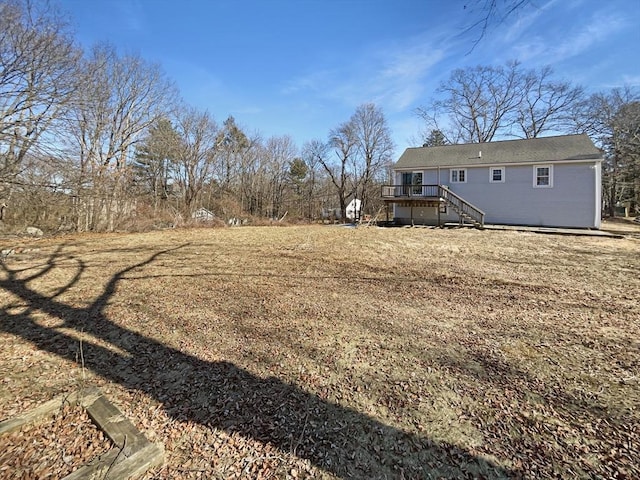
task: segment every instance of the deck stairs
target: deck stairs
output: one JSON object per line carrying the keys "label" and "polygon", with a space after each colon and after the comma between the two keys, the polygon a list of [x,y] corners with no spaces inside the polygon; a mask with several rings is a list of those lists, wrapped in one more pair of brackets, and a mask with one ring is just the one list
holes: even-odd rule
{"label": "deck stairs", "polygon": [[484,228],[484,219],[485,213],[453,192],[443,185],[438,185],[438,195],[444,202],[456,212],[460,220],[460,225],[471,224],[475,227],[480,229]]}

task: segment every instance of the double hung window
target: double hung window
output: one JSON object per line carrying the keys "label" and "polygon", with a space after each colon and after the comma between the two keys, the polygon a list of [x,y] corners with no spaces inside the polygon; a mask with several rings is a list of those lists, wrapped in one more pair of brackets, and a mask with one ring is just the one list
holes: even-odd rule
{"label": "double hung window", "polygon": [[534,188],[549,188],[553,187],[553,165],[537,165],[533,167],[533,184]]}
{"label": "double hung window", "polygon": [[505,181],[505,167],[490,167],[489,172],[489,182],[492,183],[504,183]]}
{"label": "double hung window", "polygon": [[467,170],[465,169],[451,169],[450,172],[450,183],[466,183],[467,179]]}

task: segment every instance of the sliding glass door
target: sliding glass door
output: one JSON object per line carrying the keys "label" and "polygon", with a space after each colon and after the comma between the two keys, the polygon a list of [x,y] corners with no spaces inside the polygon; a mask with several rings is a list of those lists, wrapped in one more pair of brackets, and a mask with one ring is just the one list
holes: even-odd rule
{"label": "sliding glass door", "polygon": [[403,194],[410,196],[418,196],[423,195],[422,189],[423,179],[423,172],[402,172],[402,178]]}

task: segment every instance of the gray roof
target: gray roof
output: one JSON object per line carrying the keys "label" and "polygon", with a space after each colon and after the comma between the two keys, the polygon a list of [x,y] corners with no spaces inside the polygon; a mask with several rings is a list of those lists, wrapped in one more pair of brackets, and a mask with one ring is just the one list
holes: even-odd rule
{"label": "gray roof", "polygon": [[399,169],[406,168],[490,165],[516,163],[532,163],[589,160],[602,159],[603,155],[586,134],[527,139],[511,140],[482,143],[449,145],[445,146],[407,148],[395,165]]}

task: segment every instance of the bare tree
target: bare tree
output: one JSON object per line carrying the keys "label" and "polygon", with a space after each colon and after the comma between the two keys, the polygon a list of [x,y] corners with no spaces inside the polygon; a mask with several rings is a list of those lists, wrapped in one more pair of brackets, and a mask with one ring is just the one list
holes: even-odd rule
{"label": "bare tree", "polygon": [[445,143],[478,143],[489,142],[497,135],[533,138],[549,132],[570,131],[573,112],[583,99],[583,89],[568,82],[553,80],[551,67],[523,70],[518,62],[510,62],[504,67],[481,66],[454,70],[447,81],[441,83],[438,92],[443,95],[443,99],[433,100],[428,107],[420,107],[415,113],[424,120],[428,131],[439,131],[444,137]]}
{"label": "bare tree", "polygon": [[357,191],[357,185],[353,174],[352,167],[355,163],[355,157],[357,149],[357,135],[351,122],[347,122],[330,131],[328,145],[334,150],[335,158],[333,162],[328,158],[319,157],[318,160],[328,175],[335,189],[339,203],[339,206],[342,218],[346,218],[347,199]]}
{"label": "bare tree", "polygon": [[45,147],[44,136],[63,115],[77,86],[76,68],[81,53],[75,46],[64,21],[48,4],[35,3],[25,0],[0,1],[0,179],[10,179],[18,175],[28,153],[44,153],[49,149]]}
{"label": "bare tree", "polygon": [[360,206],[361,211],[356,212],[356,217],[360,219],[362,211],[366,209],[368,205],[369,195],[372,185],[376,177],[385,172],[391,161],[395,146],[391,137],[391,133],[382,110],[371,102],[358,107],[350,119],[356,139],[358,156],[361,164],[361,175],[357,183],[359,187],[358,195],[361,201]]}
{"label": "bare tree", "polygon": [[240,210],[248,213],[251,215],[257,215],[262,212],[264,200],[262,182],[263,173],[265,169],[263,164],[262,151],[262,140],[259,134],[256,133],[248,137],[248,145],[237,158],[239,162],[238,166],[239,174],[239,190],[238,195],[240,199]]}
{"label": "bare tree", "polygon": [[584,94],[583,88],[579,86],[573,86],[570,82],[560,81],[552,79],[553,71],[551,67],[547,66],[537,70],[530,70],[523,73],[521,78],[522,98],[515,113],[515,124],[519,130],[520,136],[527,138],[535,138],[549,131],[567,131],[570,127],[572,110],[583,100]]}
{"label": "bare tree", "polygon": [[287,183],[289,168],[291,163],[297,155],[297,149],[293,140],[290,136],[282,136],[278,137],[270,137],[265,143],[263,151],[265,168],[268,173],[268,190],[270,199],[269,203],[270,207],[266,213],[269,217],[276,218],[284,213],[283,209],[285,192],[288,182]]}
{"label": "bare tree", "polygon": [[184,106],[178,114],[175,125],[176,130],[181,140],[181,144],[177,150],[174,175],[181,192],[183,201],[183,212],[190,217],[201,192],[205,186],[211,179],[219,148],[218,137],[219,132],[216,124],[209,112],[202,112],[190,107]]}
{"label": "bare tree", "polygon": [[305,143],[302,149],[302,158],[306,165],[308,172],[306,177],[305,194],[307,209],[307,216],[310,221],[314,218],[314,199],[316,195],[319,174],[318,170],[322,168],[323,161],[326,161],[329,147],[326,143],[318,139],[314,139]]}
{"label": "bare tree", "polygon": [[610,91],[594,94],[581,104],[581,108],[576,117],[576,132],[587,133],[605,153],[605,160],[603,166],[603,184],[605,209],[610,216],[615,215],[615,207],[630,201],[637,209],[640,204],[640,92],[631,88],[616,88]]}
{"label": "bare tree", "polygon": [[78,169],[75,181],[76,191],[80,204],[89,214],[90,219],[78,225],[90,229],[99,228],[99,224],[107,224],[106,228],[113,228],[114,216],[125,211],[131,211],[131,206],[124,205],[120,202],[130,203],[126,191],[131,181],[131,169],[127,168],[134,155],[134,147],[141,139],[144,132],[166,114],[169,100],[173,97],[173,87],[157,65],[149,64],[136,55],[119,56],[113,46],[101,45],[95,47],[83,63],[81,77],[82,87],[78,92],[68,125],[71,152],[78,160]]}
{"label": "bare tree", "polygon": [[81,162],[102,166],[124,167],[133,154],[132,148],[140,139],[142,133],[166,114],[169,100],[175,95],[173,85],[166,78],[159,66],[147,63],[138,56],[130,55],[120,57],[112,46],[102,45],[94,48],[84,66],[82,81],[84,87],[79,98],[74,114],[75,123],[72,127],[78,144]]}
{"label": "bare tree", "polygon": [[251,145],[250,140],[243,131],[237,124],[233,116],[229,116],[223,123],[218,135],[218,142],[220,146],[219,156],[221,161],[218,164],[219,170],[216,175],[219,184],[222,191],[228,191],[238,179],[239,168],[241,164],[242,156]]}
{"label": "bare tree", "polygon": [[492,26],[502,24],[514,14],[532,3],[532,0],[470,0],[462,6],[471,15],[472,23],[464,29],[466,33],[473,33],[477,36],[473,43],[472,51],[485,36]]}
{"label": "bare tree", "polygon": [[[438,92],[444,95],[444,99],[433,101],[429,107],[418,109],[417,113],[426,123],[429,129],[440,130],[445,135],[447,143],[479,143],[491,141],[500,128],[511,128],[510,116],[518,106],[521,98],[521,89],[519,85],[519,71],[517,62],[510,62],[504,67],[478,66],[470,68],[454,70],[446,82],[441,83]],[[448,129],[440,125],[443,121],[449,125]]]}

